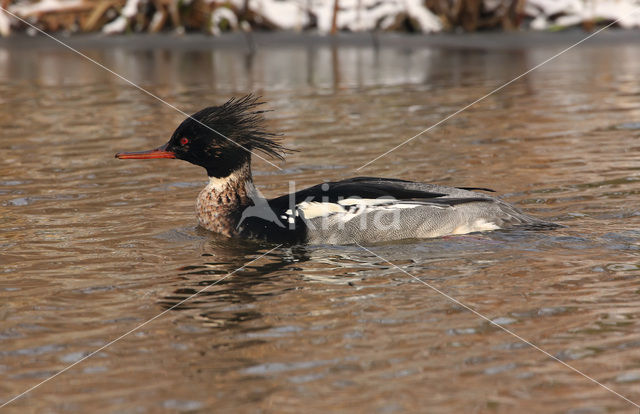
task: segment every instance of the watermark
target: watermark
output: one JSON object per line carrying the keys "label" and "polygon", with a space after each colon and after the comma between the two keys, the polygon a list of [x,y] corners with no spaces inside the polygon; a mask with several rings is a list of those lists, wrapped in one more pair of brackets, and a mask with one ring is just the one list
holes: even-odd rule
{"label": "watermark", "polygon": [[198,124],[253,155],[277,169],[282,170],[281,168],[266,158],[235,141],[208,125],[194,118],[190,115],[162,98],[125,77],[107,67],[106,66],[46,32],[8,10],[7,8],[0,5],[0,11],[3,11],[33,29],[89,61],[135,88],[160,102]]}
{"label": "watermark", "polygon": [[77,365],[88,359],[129,335],[180,306],[205,291],[242,270],[249,265],[268,255],[283,245],[279,244],[278,245],[246,263],[240,267],[228,273],[219,279],[209,284],[186,298],[157,314],[153,317],[140,324],[83,357],[52,375],[19,394],[3,402],[0,402],[0,409],[8,405],[42,385],[67,371]]}
{"label": "watermark", "polygon": [[290,180],[287,208],[278,212],[251,182],[245,183],[245,192],[253,203],[244,209],[236,228],[241,229],[248,220],[257,219],[273,223],[280,228],[295,231],[300,225],[309,230],[334,231],[344,230],[349,226],[354,226],[363,231],[370,229],[383,232],[402,228],[402,220],[401,213],[407,209],[428,206],[427,202],[400,200],[388,195],[371,198],[367,198],[355,195],[333,194],[331,184],[327,183],[315,187],[315,191],[304,194],[305,190],[301,192],[304,198],[297,194],[295,181]]}
{"label": "watermark", "polygon": [[400,267],[389,260],[381,256],[370,249],[356,243],[357,246],[377,258],[387,263],[398,270],[452,302],[462,307],[493,326],[512,336],[567,368],[578,374],[639,409],[640,405],[597,380],[571,365],[567,363],[509,329],[500,324],[466,304],[442,291],[433,285],[425,281]]}
{"label": "watermark", "polygon": [[[359,171],[399,148],[419,137],[442,124],[464,111],[515,82],[574,48],[612,26],[619,22],[627,16],[623,16],[613,21],[568,47],[550,57],[519,75],[463,107],[454,112],[432,125],[369,161],[354,170]],[[634,14],[640,11],[640,7],[634,7],[628,15]]]}
{"label": "watermark", "polygon": [[[296,224],[298,218],[306,224],[310,220],[313,212],[319,213],[316,218],[326,216],[326,220],[335,215],[325,209],[330,205],[337,205],[356,216],[361,209],[376,209],[375,204],[370,203],[362,205],[355,203],[348,206],[333,201],[328,195],[326,202],[321,198],[319,202],[312,199],[303,209],[301,202],[290,204],[291,215],[286,212],[278,216],[263,197],[265,203],[254,201],[255,209],[247,211],[242,221],[246,221],[249,217],[256,217],[277,223],[285,227]],[[450,115],[442,120],[358,168],[360,170],[396,149],[460,113],[526,75],[601,32],[620,20],[616,20],[532,68],[510,81]],[[20,394],[1,404],[0,408],[5,406],[99,352],[121,339],[171,310],[227,277],[231,276],[237,270],[206,287],[196,293],[117,338]],[[178,108],[84,54],[28,22],[22,19],[4,8],[0,7],[4,11],[37,31],[124,81],[168,106],[185,116],[190,116]],[[582,375],[640,409],[639,405],[574,368],[499,325],[489,321],[499,328],[510,333],[520,340],[544,353],[549,357],[555,359],[568,368]],[[461,303],[393,264],[388,262],[392,265],[454,301],[462,306],[466,306]],[[390,222],[380,216],[374,223],[390,225]],[[466,308],[478,316],[488,320],[486,317],[471,308]],[[280,170],[279,167],[259,155],[255,155]],[[257,260],[279,247],[278,246],[252,261]],[[312,203],[317,203],[325,207],[324,214],[322,208],[315,209],[320,206]],[[364,247],[360,246],[374,255],[387,261]],[[635,8],[631,13],[637,12],[639,8]],[[294,222],[290,223],[290,215]],[[351,197],[347,199],[355,199]]]}

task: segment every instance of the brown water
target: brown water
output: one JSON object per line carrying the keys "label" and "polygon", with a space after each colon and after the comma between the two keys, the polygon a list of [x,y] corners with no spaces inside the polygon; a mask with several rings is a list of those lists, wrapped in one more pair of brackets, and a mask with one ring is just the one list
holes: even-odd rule
{"label": "brown water", "polygon": [[[561,45],[498,49],[372,47],[367,44],[332,47],[328,44],[259,45],[253,56],[240,44],[215,48],[147,48],[142,38],[137,49],[124,44],[81,48],[86,54],[187,112],[254,90],[268,102],[270,128],[285,133],[286,144],[297,150],[277,169],[257,159],[253,166],[259,188],[268,196],[285,193],[293,179],[297,187],[357,175],[380,175],[456,185],[490,187],[529,213],[566,225],[564,229],[543,232],[509,231],[372,246],[371,251],[472,308],[629,399],[640,404],[640,83],[640,50],[632,43],[584,44],[362,170],[353,170],[562,49]],[[258,413],[341,412],[380,413],[522,412],[569,413],[638,412],[638,408],[472,313],[358,246],[297,246],[275,250],[0,410],[12,413],[102,413],[221,412]],[[176,160],[120,161],[113,158],[115,151],[147,149],[164,143],[183,116],[67,50],[42,40],[37,45],[4,43],[0,47],[0,248],[0,402],[7,401],[274,247],[217,237],[195,227],[194,199],[206,179],[204,170]]]}

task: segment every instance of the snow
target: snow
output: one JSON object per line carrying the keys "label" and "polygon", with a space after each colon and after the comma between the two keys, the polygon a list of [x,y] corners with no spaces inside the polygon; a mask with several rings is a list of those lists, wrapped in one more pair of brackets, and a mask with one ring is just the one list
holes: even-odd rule
{"label": "snow", "polygon": [[211,34],[216,35],[220,35],[221,31],[219,26],[222,21],[226,20],[231,28],[235,30],[238,25],[238,20],[236,15],[229,8],[223,7],[215,9],[211,16]]}
{"label": "snow", "polygon": [[597,18],[604,18],[608,20],[619,20],[618,24],[624,28],[640,27],[640,1],[630,2],[631,1],[611,0],[601,0],[593,4],[593,8],[592,15]]}
{"label": "snow", "polygon": [[406,5],[409,16],[415,19],[420,26],[422,32],[437,32],[442,30],[442,24],[437,16],[423,6],[423,2],[420,0],[406,0]]}
{"label": "snow", "polygon": [[132,18],[133,17],[137,14],[138,10],[138,6],[140,2],[140,0],[127,0],[127,1],[124,7],[123,7],[121,11],[121,15],[128,18]]}
{"label": "snow", "polygon": [[[395,20],[397,16],[403,14],[415,20],[422,32],[433,32],[442,30],[442,25],[437,16],[423,6],[422,0],[339,0],[339,12],[336,19],[338,30],[365,31],[388,28]],[[322,33],[330,33],[334,7],[334,0],[316,0],[312,12],[318,17],[318,30]]]}
{"label": "snow", "polygon": [[[522,11],[525,17],[521,29],[543,30],[574,26],[586,23],[617,21],[619,26],[625,28],[640,28],[640,0],[525,0]],[[425,0],[338,0],[339,10],[336,17],[337,30],[352,31],[393,30],[404,19],[409,19],[416,30],[425,33],[442,31],[444,27],[441,19],[425,7]],[[319,33],[331,33],[335,0],[249,0],[248,5],[257,20],[279,29],[300,31],[314,27]],[[64,10],[84,5],[84,0],[18,0],[9,5],[9,11],[22,18],[37,18],[45,13]],[[220,22],[227,21],[231,30],[241,30],[252,22],[240,21],[234,10],[242,10],[246,0],[228,0],[223,3],[216,0],[203,0],[211,12],[210,18],[212,35],[220,33]],[[103,33],[121,33],[131,27],[136,15],[141,12],[143,2],[153,7],[154,3],[147,0],[127,0],[117,17],[102,27]],[[12,25],[18,25],[17,21],[0,10],[0,35],[7,36]],[[502,12],[505,0],[482,0],[484,12]],[[181,7],[188,7],[192,0],[170,0],[180,3]],[[155,15],[156,20],[163,16]]]}
{"label": "snow", "polygon": [[616,21],[622,28],[640,28],[640,0],[527,0],[524,11],[527,16],[532,17],[531,28],[535,30],[544,30],[553,26],[564,27],[577,25],[583,22],[589,22],[603,19],[607,21]]}
{"label": "snow", "polygon": [[9,17],[4,11],[0,9],[0,36],[7,37],[10,33],[10,22],[11,24]]}
{"label": "snow", "polygon": [[134,18],[138,11],[139,7],[140,0],[127,0],[126,5],[122,8],[121,13],[115,20],[103,26],[102,31],[103,33],[110,34],[120,33],[124,32],[127,28],[129,21]]}
{"label": "snow", "polygon": [[[609,21],[620,19],[619,24],[625,28],[640,27],[640,0],[526,0],[523,14],[530,19],[529,29],[544,30],[554,27],[564,27],[578,25],[584,22],[602,19]],[[423,33],[443,31],[443,24],[437,16],[425,7],[423,0],[338,0],[339,10],[336,20],[337,30],[364,31],[389,28],[396,22],[398,17],[406,16],[418,25],[417,29]],[[251,9],[281,29],[288,30],[301,30],[311,23],[308,15],[315,15],[319,32],[324,34],[331,32],[335,0],[252,0],[249,4]],[[498,11],[504,0],[484,0],[484,10],[489,11]],[[244,0],[232,0],[231,3],[238,8],[242,7]]]}
{"label": "snow", "polygon": [[568,14],[580,12],[584,6],[584,0],[527,0],[525,7],[525,14],[529,15],[536,16],[540,13],[545,16],[551,16],[560,13],[564,13]]}
{"label": "snow", "polygon": [[79,6],[83,4],[82,0],[43,0],[31,3],[23,2],[16,4],[9,5],[9,11],[21,17],[27,17],[38,14],[49,12],[58,11]]}
{"label": "snow", "polygon": [[271,22],[275,23],[281,28],[287,30],[301,30],[308,22],[308,18],[305,11],[301,5],[301,1],[254,0],[250,3],[250,8]]}
{"label": "snow", "polygon": [[121,33],[125,31],[128,23],[128,19],[122,15],[117,18],[111,22],[106,24],[102,28],[102,32],[106,34],[112,34]]}

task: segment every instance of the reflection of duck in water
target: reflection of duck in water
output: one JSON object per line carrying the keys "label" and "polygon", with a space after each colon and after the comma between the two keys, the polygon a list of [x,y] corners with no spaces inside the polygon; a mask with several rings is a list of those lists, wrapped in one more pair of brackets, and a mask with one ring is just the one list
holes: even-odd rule
{"label": "reflection of duck in water", "polygon": [[222,106],[205,108],[182,122],[165,145],[150,151],[117,153],[116,157],[122,159],[177,158],[206,168],[210,181],[197,198],[197,217],[201,226],[211,231],[231,237],[255,238],[275,242],[329,244],[369,243],[401,239],[435,237],[520,226],[549,227],[554,225],[525,214],[510,204],[470,188],[457,188],[396,179],[360,177],[318,185],[270,200],[261,197],[254,186],[250,167],[251,151],[258,151],[280,159],[287,150],[276,140],[276,136],[264,130],[262,112],[255,108],[260,104],[255,96],[250,95],[243,98],[230,100]]}
{"label": "reflection of duck in water", "polygon": [[[245,321],[259,319],[263,316],[254,304],[262,298],[273,297],[293,289],[288,278],[289,274],[280,272],[292,265],[308,261],[310,257],[305,246],[293,246],[276,250],[266,256],[258,262],[249,265],[245,264],[257,255],[261,256],[263,252],[260,245],[245,241],[232,242],[214,239],[208,242],[208,248],[212,253],[204,253],[202,262],[180,268],[180,287],[174,287],[171,292],[160,299],[159,303],[163,308],[184,313],[201,324],[210,327],[229,327]],[[198,296],[186,302],[181,302],[198,292]],[[229,273],[239,268],[243,269],[229,277]],[[203,291],[202,286],[211,286]],[[279,279],[284,279],[282,283],[278,283]]]}

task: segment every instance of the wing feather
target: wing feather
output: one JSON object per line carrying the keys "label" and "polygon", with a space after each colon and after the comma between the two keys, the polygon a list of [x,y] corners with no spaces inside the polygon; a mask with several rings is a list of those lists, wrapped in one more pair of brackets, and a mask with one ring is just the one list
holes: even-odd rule
{"label": "wing feather", "polygon": [[323,183],[301,190],[291,195],[285,195],[272,200],[270,204],[278,205],[289,202],[291,196],[295,197],[295,205],[304,202],[331,202],[335,203],[341,200],[352,198],[371,199],[389,198],[397,201],[408,201],[450,206],[475,202],[489,202],[494,201],[491,197],[469,191],[468,190],[389,178],[363,177],[356,177],[340,181]]}

